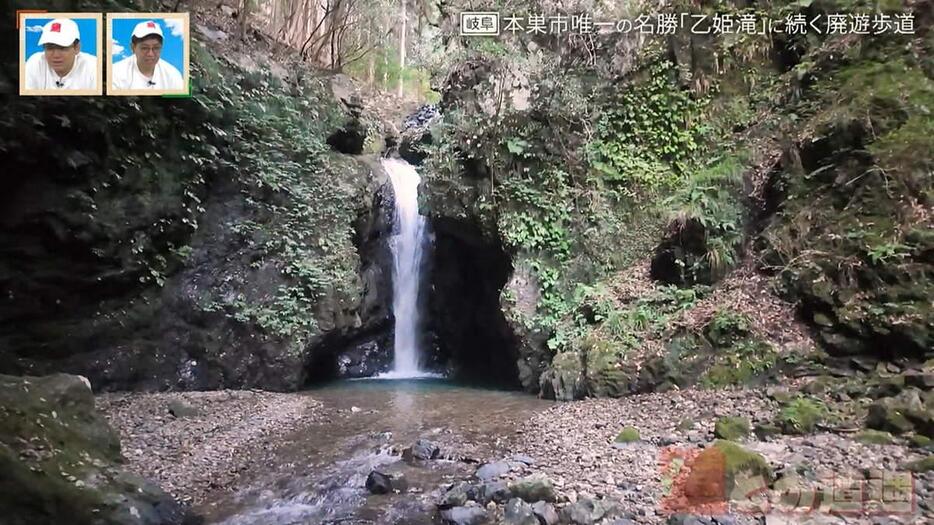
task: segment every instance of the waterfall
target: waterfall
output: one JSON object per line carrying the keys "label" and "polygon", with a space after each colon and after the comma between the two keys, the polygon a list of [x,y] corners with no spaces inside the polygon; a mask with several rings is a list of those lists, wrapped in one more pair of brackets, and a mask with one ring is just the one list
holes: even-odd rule
{"label": "waterfall", "polygon": [[392,371],[387,376],[403,378],[426,375],[420,371],[420,351],[419,344],[420,316],[418,301],[421,274],[420,269],[426,234],[426,218],[418,213],[418,188],[420,177],[414,168],[405,161],[396,159],[383,159],[382,164],[389,175],[394,192],[394,202],[395,227],[390,242],[393,264],[392,273],[393,295],[392,303],[394,318],[394,363]]}

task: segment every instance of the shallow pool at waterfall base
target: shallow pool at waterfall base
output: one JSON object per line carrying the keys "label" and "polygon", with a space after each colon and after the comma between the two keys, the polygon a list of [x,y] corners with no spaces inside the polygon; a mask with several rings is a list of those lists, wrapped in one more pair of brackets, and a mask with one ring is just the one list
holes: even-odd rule
{"label": "shallow pool at waterfall base", "polygon": [[[469,479],[482,458],[505,457],[511,449],[511,441],[532,415],[548,409],[554,403],[517,391],[498,390],[459,385],[437,377],[393,380],[348,380],[322,385],[296,395],[307,395],[320,404],[301,425],[259,456],[242,474],[235,490],[223,491],[197,507],[209,525],[435,525],[438,491],[447,487],[451,479]],[[366,479],[375,470],[401,482],[400,488],[385,494],[371,494],[366,487]],[[438,458],[428,461],[406,460],[404,450],[425,439],[440,449]]]}
{"label": "shallow pool at waterfall base", "polygon": [[421,380],[425,379],[432,380],[445,380],[446,376],[440,373],[424,372],[405,372],[393,371],[391,370],[373,377],[365,378],[358,378],[355,380]]}

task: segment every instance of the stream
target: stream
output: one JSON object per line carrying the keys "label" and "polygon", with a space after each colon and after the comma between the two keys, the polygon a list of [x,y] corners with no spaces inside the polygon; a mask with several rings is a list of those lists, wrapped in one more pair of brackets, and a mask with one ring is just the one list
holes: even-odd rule
{"label": "stream", "polygon": [[[261,471],[248,473],[240,479],[249,480],[247,485],[234,493],[208,502],[200,510],[210,523],[229,525],[311,525],[341,523],[410,524],[432,523],[439,487],[447,481],[467,477],[483,462],[509,454],[511,440],[528,418],[552,404],[521,392],[486,390],[453,384],[439,379],[413,380],[359,380],[332,384],[307,392],[330,408],[324,420],[313,423],[287,437]],[[373,469],[403,479],[405,488],[385,495],[370,495],[365,486],[366,478]],[[426,439],[441,447],[440,458],[431,461],[403,460],[401,451],[419,439]]]}

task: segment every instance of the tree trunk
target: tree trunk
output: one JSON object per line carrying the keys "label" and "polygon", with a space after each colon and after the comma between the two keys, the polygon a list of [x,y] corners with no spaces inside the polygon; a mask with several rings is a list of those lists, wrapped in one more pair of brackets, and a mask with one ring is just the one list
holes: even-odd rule
{"label": "tree trunk", "polygon": [[406,56],[406,39],[407,25],[406,0],[401,0],[401,16],[402,20],[400,36],[400,57],[399,72],[398,95],[401,99],[404,95],[404,75]]}

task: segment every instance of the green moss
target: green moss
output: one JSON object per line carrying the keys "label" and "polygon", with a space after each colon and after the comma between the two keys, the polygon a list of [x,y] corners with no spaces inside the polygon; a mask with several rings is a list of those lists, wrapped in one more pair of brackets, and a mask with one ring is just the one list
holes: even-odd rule
{"label": "green moss", "polygon": [[717,420],[715,424],[714,434],[717,438],[734,441],[744,438],[750,433],[750,423],[746,418],[735,416],[727,416]]}
{"label": "green moss", "polygon": [[811,398],[799,397],[791,401],[782,407],[778,416],[777,423],[783,432],[790,434],[805,434],[813,432],[816,428],[817,424],[821,423],[828,416],[828,411],[825,405],[819,400]]}
{"label": "green moss", "polygon": [[623,444],[636,442],[640,440],[640,434],[638,429],[632,426],[628,426],[623,428],[618,434],[613,442]]}
{"label": "green moss", "polygon": [[719,463],[725,478],[727,494],[731,496],[738,480],[753,477],[760,477],[763,483],[767,486],[773,478],[772,470],[768,463],[761,455],[751,451],[731,441],[721,440],[716,440],[713,444],[702,452],[697,459],[697,463]]}
{"label": "green moss", "polygon": [[929,449],[934,448],[934,439],[928,437],[920,434],[912,434],[908,436],[909,442],[915,447],[920,448],[924,448]]}
{"label": "green moss", "polygon": [[872,444],[877,444],[881,445],[893,443],[893,436],[887,432],[869,429],[870,430],[863,430],[856,434],[855,439],[861,443]]}
{"label": "green moss", "polygon": [[689,418],[684,418],[678,422],[677,427],[676,425],[676,430],[680,432],[687,432],[693,429],[695,425],[694,419]]}
{"label": "green moss", "polygon": [[745,384],[771,370],[777,361],[777,354],[773,347],[764,341],[746,339],[728,348],[718,350],[715,354],[711,365],[701,378],[701,384],[710,388],[715,388],[727,386]]}
{"label": "green moss", "polygon": [[928,457],[921,459],[917,460],[906,465],[906,468],[911,471],[916,473],[920,473],[934,471],[934,455],[929,455]]}

